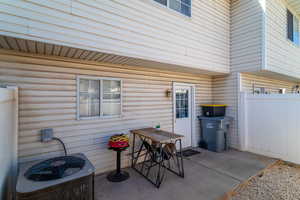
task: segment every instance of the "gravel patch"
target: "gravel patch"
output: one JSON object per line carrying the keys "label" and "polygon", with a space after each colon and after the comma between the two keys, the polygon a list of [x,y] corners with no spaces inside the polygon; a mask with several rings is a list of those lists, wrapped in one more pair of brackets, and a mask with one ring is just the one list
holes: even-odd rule
{"label": "gravel patch", "polygon": [[279,164],[267,169],[262,173],[258,175],[251,179],[246,185],[241,187],[236,191],[237,193],[230,200],[300,200],[300,167],[291,164],[283,163]]}

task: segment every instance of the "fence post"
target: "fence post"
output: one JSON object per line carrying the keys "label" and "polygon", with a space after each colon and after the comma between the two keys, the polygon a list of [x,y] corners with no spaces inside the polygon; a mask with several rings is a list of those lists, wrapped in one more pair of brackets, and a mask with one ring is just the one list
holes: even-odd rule
{"label": "fence post", "polygon": [[238,133],[240,144],[240,150],[244,151],[248,150],[248,136],[247,111],[247,93],[245,92],[240,92],[239,96],[238,111]]}

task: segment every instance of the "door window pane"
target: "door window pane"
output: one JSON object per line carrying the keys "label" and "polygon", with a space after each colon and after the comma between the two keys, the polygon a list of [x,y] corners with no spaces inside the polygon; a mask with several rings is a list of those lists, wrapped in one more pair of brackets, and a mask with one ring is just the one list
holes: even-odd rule
{"label": "door window pane", "polygon": [[188,118],[189,116],[189,90],[185,89],[176,89],[176,118]]}

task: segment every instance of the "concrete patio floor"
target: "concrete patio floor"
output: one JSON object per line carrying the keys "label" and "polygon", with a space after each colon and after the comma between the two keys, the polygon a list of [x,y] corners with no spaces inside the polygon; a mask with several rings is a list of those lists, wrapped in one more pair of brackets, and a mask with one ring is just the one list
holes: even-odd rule
{"label": "concrete patio floor", "polygon": [[133,170],[129,168],[125,169],[132,176],[127,181],[119,183],[114,183],[107,181],[105,174],[96,176],[95,181],[95,198],[98,200],[164,200],[168,199],[177,200],[215,200],[219,198],[232,188],[264,168],[276,160],[269,158],[249,153],[232,150],[222,153],[215,153],[200,149],[196,149],[202,152],[201,153],[184,159],[185,173],[185,179],[181,178],[173,174],[168,172],[166,178],[159,189],[155,188],[154,186]]}

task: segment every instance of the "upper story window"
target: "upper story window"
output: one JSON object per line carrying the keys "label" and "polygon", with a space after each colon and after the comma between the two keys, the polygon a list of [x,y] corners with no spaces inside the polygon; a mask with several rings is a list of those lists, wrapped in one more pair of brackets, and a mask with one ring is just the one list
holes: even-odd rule
{"label": "upper story window", "polygon": [[91,118],[121,116],[121,80],[117,79],[80,76],[77,79],[77,118],[80,119]]}
{"label": "upper story window", "polygon": [[165,6],[166,6],[171,9],[181,13],[184,15],[191,17],[191,0],[153,0],[155,1]]}
{"label": "upper story window", "polygon": [[294,15],[293,14],[291,11],[287,10],[287,36],[289,40],[298,45],[299,45],[299,22],[298,18]]}

